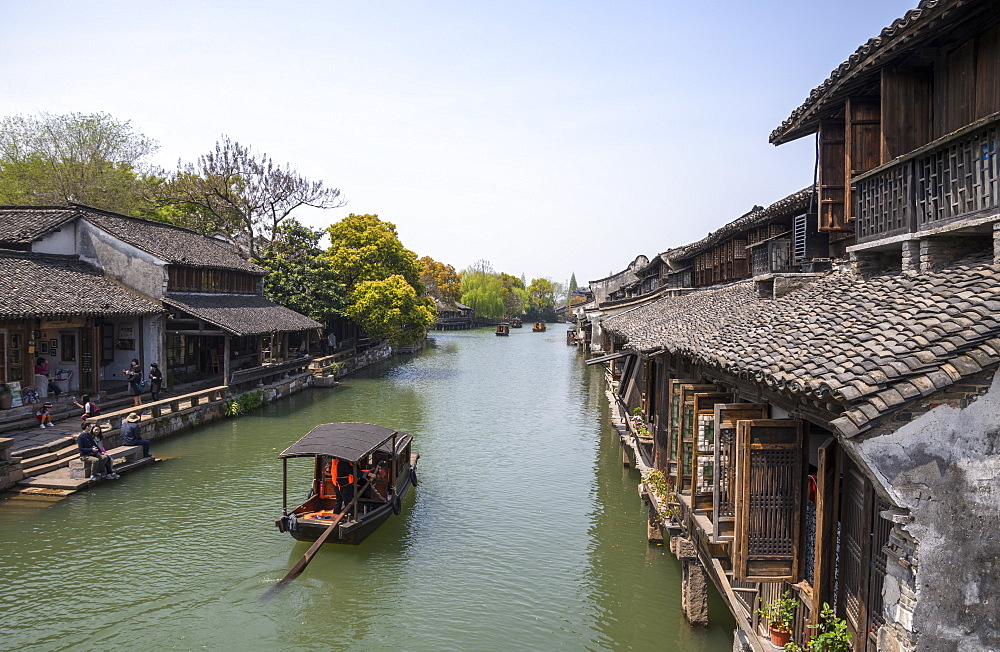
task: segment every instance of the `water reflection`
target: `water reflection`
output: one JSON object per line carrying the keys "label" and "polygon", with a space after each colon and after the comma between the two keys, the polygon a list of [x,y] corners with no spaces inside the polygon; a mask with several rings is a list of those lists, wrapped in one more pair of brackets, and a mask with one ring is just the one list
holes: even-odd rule
{"label": "water reflection", "polygon": [[[218,422],[159,444],[156,453],[173,458],[118,483],[39,508],[0,509],[0,554],[5,562],[0,598],[5,624],[4,647],[28,649],[145,649],[155,639],[178,649],[387,649],[427,650],[659,648],[689,650],[731,650],[731,623],[713,602],[710,629],[690,630],[679,615],[679,565],[670,556],[645,544],[645,515],[635,493],[636,473],[622,469],[614,432],[608,427],[600,370],[585,368],[559,326],[544,333],[513,329],[509,338],[498,338],[489,330],[439,333],[427,352],[374,367],[347,379],[341,387],[308,391],[237,420]],[[281,506],[281,464],[276,454],[317,424],[332,421],[370,421],[415,433],[421,485],[407,496],[402,516],[389,520],[360,546],[326,546],[295,582],[266,604],[258,599],[307,548],[272,527]],[[305,496],[311,472],[308,461],[289,462],[290,504]]]}

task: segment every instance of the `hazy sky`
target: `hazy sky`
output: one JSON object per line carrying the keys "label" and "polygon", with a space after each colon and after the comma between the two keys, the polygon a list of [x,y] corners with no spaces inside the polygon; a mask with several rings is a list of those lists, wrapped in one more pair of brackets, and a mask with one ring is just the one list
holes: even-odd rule
{"label": "hazy sky", "polygon": [[161,143],[155,162],[170,169],[211,149],[223,133],[340,190],[349,202],[342,210],[301,212],[300,220],[323,227],[350,213],[373,213],[396,224],[404,246],[461,269],[484,257],[500,272],[566,281],[574,270],[581,284],[622,269],[638,254],[651,255],[698,239],[758,204],[767,205],[810,184],[815,142],[810,138],[774,148],[767,136],[857,47],[916,4],[916,0],[632,2],[482,2],[245,2],[33,2],[0,0],[0,115],[24,113],[108,112]]}

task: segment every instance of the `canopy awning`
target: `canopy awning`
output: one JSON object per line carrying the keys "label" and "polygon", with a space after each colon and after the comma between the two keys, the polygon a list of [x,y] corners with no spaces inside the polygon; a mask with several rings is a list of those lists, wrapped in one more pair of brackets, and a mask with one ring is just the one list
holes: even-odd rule
{"label": "canopy awning", "polygon": [[586,361],[587,365],[597,364],[631,355],[636,355],[636,351],[625,350],[590,359]]}
{"label": "canopy awning", "polygon": [[169,307],[178,309],[198,319],[238,336],[255,335],[274,332],[292,332],[320,328],[321,324],[288,308],[279,305],[259,295],[171,293],[163,297],[163,303]]}
{"label": "canopy awning", "polygon": [[317,426],[301,439],[280,454],[278,458],[328,456],[352,462],[357,462],[364,457],[377,450],[392,452],[388,447],[382,448],[395,437],[402,438],[409,434],[374,424],[360,423],[328,423]]}

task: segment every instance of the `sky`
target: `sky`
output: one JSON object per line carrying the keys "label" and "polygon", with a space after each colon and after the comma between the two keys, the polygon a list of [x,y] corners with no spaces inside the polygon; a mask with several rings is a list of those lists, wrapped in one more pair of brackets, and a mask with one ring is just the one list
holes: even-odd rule
{"label": "sky", "polygon": [[767,136],[859,46],[917,4],[917,0],[769,1],[439,1],[165,2],[161,3],[0,0],[0,115],[106,112],[160,143],[151,162],[170,170],[211,150],[224,135],[341,192],[348,204],[336,210],[303,209],[295,217],[318,229],[351,214],[371,213],[395,224],[404,246],[461,270],[484,258],[498,271],[565,282],[574,274],[580,285],[624,269],[638,254],[649,256],[697,240],[758,205],[768,205],[812,183],[815,142],[809,137],[774,148]]}

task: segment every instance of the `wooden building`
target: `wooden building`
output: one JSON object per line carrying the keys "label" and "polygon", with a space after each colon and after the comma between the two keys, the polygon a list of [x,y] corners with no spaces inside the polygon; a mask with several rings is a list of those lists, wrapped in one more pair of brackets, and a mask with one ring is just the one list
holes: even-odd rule
{"label": "wooden building", "polygon": [[793,639],[804,644],[825,602],[846,622],[854,650],[999,650],[1000,549],[993,532],[1000,516],[995,487],[1000,485],[1000,216],[996,155],[1000,109],[1000,4],[978,0],[927,0],[858,49],[770,137],[777,144],[815,133],[819,148],[819,186],[781,200],[788,212],[770,223],[758,207],[700,241],[660,255],[675,272],[662,296],[612,315],[595,308],[607,360],[617,362],[609,375],[624,412],[638,409],[653,437],[645,450],[650,466],[666,475],[670,492],[660,501],[671,546],[684,563],[685,609],[696,620],[705,612],[692,599],[691,587],[708,577],[737,618],[739,648],[767,650],[766,628],[756,614],[761,605],[789,591],[798,604]]}
{"label": "wooden building", "polygon": [[[158,362],[168,381],[201,375],[218,375],[224,385],[233,380],[237,373],[298,355],[299,351],[292,351],[289,336],[293,336],[304,353],[320,324],[263,297],[263,277],[267,270],[244,260],[233,247],[222,241],[174,226],[77,205],[57,207],[0,207],[0,249],[56,256],[100,273],[106,284],[157,307],[140,315],[114,310],[115,302],[102,302],[86,313],[90,318],[71,327],[80,329],[75,346],[80,351],[75,378],[68,389],[106,389],[117,384],[124,387],[124,370],[134,357],[147,370],[151,362]],[[59,281],[55,276],[50,284],[39,278],[40,284],[20,292],[64,298],[67,309],[76,305],[61,293],[52,286]],[[71,325],[50,323],[49,331],[40,323],[38,348]],[[17,303],[12,294],[0,301],[0,310]],[[53,315],[61,314],[59,306],[53,306]]]}

